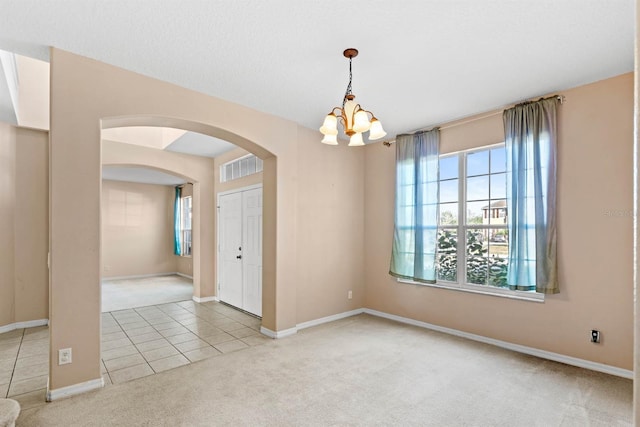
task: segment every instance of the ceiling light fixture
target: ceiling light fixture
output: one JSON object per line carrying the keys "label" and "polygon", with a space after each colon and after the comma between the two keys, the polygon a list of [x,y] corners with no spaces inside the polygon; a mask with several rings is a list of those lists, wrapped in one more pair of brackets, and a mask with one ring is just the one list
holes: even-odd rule
{"label": "ceiling light fixture", "polygon": [[[343,52],[344,56],[349,59],[349,81],[343,101],[342,107],[334,107],[326,117],[320,131],[324,136],[321,142],[330,145],[338,145],[337,136],[338,132],[337,125],[338,118],[340,118],[345,134],[350,137],[349,146],[365,146],[362,135],[363,133],[369,131],[369,139],[370,141],[382,138],[386,135],[381,123],[370,111],[365,110],[358,104],[354,101],[355,97],[352,93],[352,59],[358,55],[358,49],[350,48]],[[370,113],[371,119],[368,118]]]}

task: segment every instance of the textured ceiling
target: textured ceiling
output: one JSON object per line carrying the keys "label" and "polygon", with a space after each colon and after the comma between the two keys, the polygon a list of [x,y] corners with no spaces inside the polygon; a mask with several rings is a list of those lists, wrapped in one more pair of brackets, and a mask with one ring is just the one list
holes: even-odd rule
{"label": "textured ceiling", "polygon": [[60,3],[37,0],[0,1],[0,49],[45,59],[50,45],[264,111],[316,129],[330,108],[341,103],[347,81],[348,62],[341,54],[346,47],[357,47],[361,53],[354,61],[354,93],[362,106],[375,112],[391,135],[497,108],[503,105],[631,71],[633,67],[634,0],[537,0],[365,1],[333,2],[280,0],[208,1],[183,0],[105,1],[69,0]]}

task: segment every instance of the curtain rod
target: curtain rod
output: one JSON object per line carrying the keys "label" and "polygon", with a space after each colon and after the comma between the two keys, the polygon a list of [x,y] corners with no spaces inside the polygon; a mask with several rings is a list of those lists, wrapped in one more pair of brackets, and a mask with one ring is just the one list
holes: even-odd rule
{"label": "curtain rod", "polygon": [[[476,115],[464,117],[447,122],[448,124],[440,126],[430,126],[422,128],[406,133],[407,134],[413,134],[424,131],[433,130],[437,128],[443,130],[452,128],[469,123],[480,120],[500,114],[505,110],[513,107],[530,103],[545,99],[556,98],[563,105],[566,101],[566,97],[563,95],[554,95],[549,97],[536,100],[532,100],[509,104],[500,108]],[[384,146],[391,147],[389,146],[397,140],[394,139],[382,142]]]}

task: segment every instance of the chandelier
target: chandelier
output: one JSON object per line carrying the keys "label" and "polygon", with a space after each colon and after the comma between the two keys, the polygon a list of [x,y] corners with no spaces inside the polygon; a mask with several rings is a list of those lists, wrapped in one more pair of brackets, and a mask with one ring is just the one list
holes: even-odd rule
{"label": "chandelier", "polygon": [[339,118],[344,129],[344,133],[350,137],[349,146],[361,146],[365,145],[363,139],[362,133],[369,131],[369,141],[376,140],[383,138],[386,134],[380,121],[371,112],[364,109],[354,101],[355,97],[352,93],[352,59],[358,55],[358,49],[350,48],[344,51],[343,55],[349,59],[349,81],[343,101],[342,107],[335,107],[331,111],[325,118],[322,126],[319,130],[324,136],[321,142],[330,145],[338,145],[337,136],[338,133],[337,124]]}

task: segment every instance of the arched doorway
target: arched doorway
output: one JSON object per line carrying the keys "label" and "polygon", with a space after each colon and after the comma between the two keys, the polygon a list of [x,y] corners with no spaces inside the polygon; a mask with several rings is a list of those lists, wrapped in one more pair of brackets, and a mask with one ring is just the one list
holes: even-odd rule
{"label": "arched doorway", "polygon": [[[110,155],[101,151],[100,129],[125,126],[166,126],[198,132],[229,141],[257,155],[264,161],[264,208],[263,327],[275,332],[296,327],[296,235],[285,224],[295,224],[297,127],[294,123],[65,52],[52,48],[51,59],[52,117],[50,137],[51,143],[50,288],[51,350],[48,399],[53,399],[100,386],[100,313],[99,294],[100,266],[100,163]],[[194,260],[194,276],[199,275],[200,295],[214,295],[215,265],[202,262],[203,258],[215,259],[215,227],[204,227],[203,224],[215,224],[215,204],[214,200],[192,207],[198,211],[204,236],[199,243],[200,260]],[[57,364],[57,355],[60,348],[73,348],[73,364],[61,366]],[[194,195],[200,196],[213,193],[213,182],[199,182],[194,188]],[[131,163],[159,162],[156,167],[163,167],[159,159],[136,160],[136,153],[129,152]],[[73,211],[78,199],[83,201],[83,211]],[[70,305],[70,301],[83,301],[82,305]],[[56,114],[62,108],[65,114]]]}
{"label": "arched doorway", "polygon": [[101,313],[113,312],[193,299],[191,234],[191,209],[193,177],[176,175],[173,171],[122,162],[118,164],[102,164],[101,212],[101,257],[102,261],[101,294]]}

